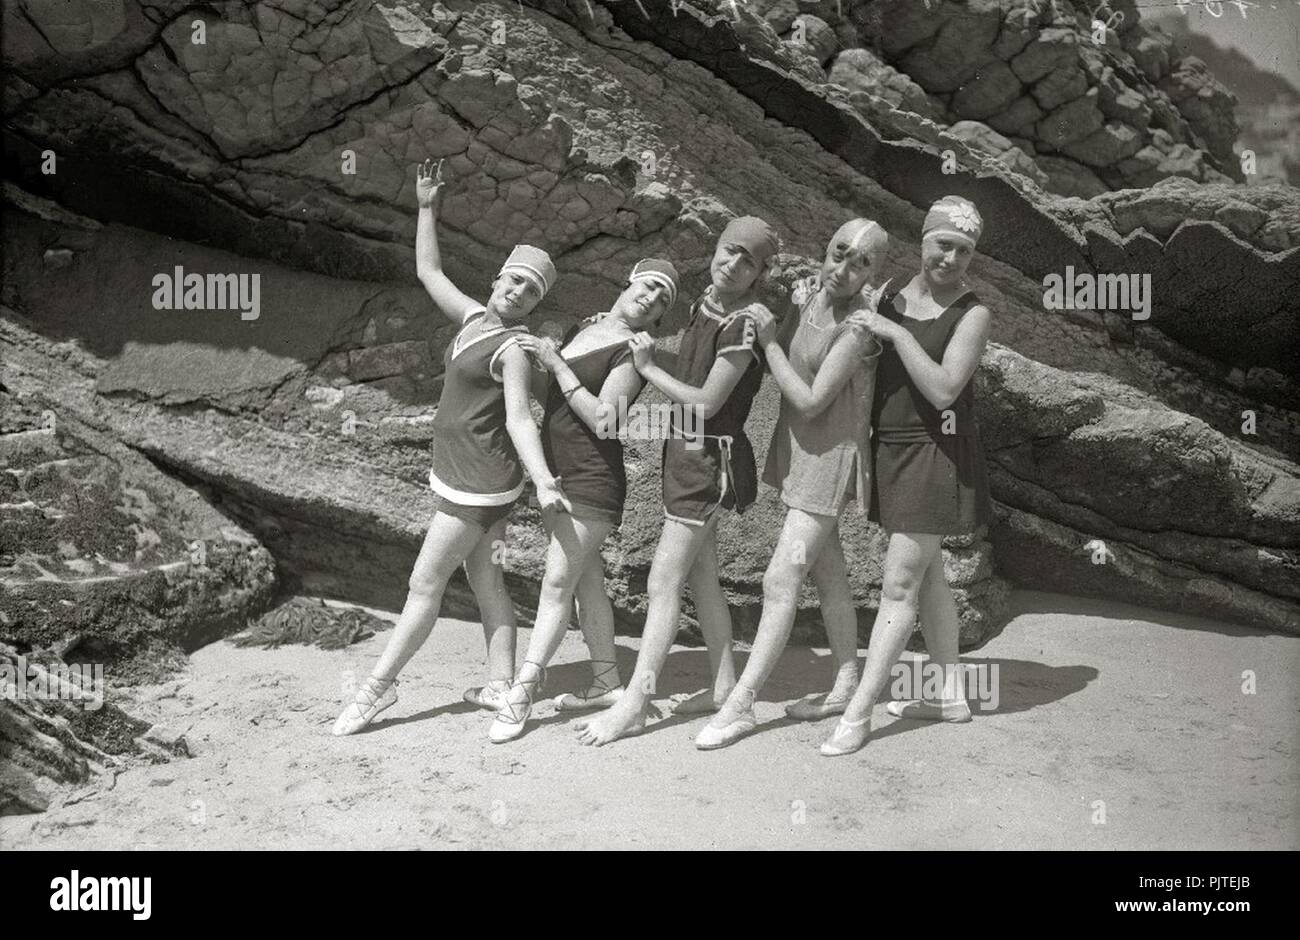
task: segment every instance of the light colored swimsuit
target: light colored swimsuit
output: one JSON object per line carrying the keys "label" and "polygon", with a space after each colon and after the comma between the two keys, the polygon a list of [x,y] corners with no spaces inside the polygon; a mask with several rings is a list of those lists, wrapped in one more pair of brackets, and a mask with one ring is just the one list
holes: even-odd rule
{"label": "light colored swimsuit", "polygon": [[876,367],[882,347],[868,332],[833,322],[830,309],[813,314],[817,296],[815,284],[812,295],[799,310],[798,324],[785,352],[794,371],[810,387],[833,345],[847,332],[861,356],[861,368],[855,368],[835,398],[816,416],[806,417],[783,397],[762,480],[779,489],[786,506],[811,513],[839,517],[850,498],[857,497],[864,512],[869,501],[871,464],[870,427]]}

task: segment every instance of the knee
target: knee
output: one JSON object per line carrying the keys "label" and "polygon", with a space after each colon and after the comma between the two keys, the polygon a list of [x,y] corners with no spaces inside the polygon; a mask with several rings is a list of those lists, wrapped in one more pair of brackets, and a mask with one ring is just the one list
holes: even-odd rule
{"label": "knee", "polygon": [[897,602],[916,602],[922,578],[920,573],[910,568],[886,569],[882,582],[882,599]]}
{"label": "knee", "polygon": [[577,578],[576,573],[566,565],[555,567],[548,567],[543,576],[541,587],[542,594],[551,597],[559,597],[573,593],[576,586]]}
{"label": "knee", "polygon": [[408,580],[408,593],[410,597],[428,600],[438,598],[450,576],[450,571],[446,571],[439,567],[432,569],[415,569]]}
{"label": "knee", "polygon": [[764,603],[794,603],[797,599],[802,582],[801,571],[786,565],[770,565],[764,574],[763,583]]}

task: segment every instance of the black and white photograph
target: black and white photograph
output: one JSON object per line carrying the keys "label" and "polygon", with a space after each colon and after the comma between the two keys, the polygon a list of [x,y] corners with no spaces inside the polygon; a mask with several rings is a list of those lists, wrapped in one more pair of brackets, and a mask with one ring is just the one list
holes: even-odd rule
{"label": "black and white photograph", "polygon": [[[0,327],[0,853],[66,857],[34,908],[150,914],[148,886],[113,891],[84,854],[401,850],[896,851],[1037,853],[1249,853],[1300,850],[1300,0],[4,0]],[[1148,867],[1090,895],[1105,911],[1250,912],[1246,869],[1206,864]]]}

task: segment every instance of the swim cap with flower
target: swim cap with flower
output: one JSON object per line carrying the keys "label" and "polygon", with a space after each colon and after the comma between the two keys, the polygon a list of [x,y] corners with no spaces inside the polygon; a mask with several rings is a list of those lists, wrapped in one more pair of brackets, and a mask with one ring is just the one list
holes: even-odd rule
{"label": "swim cap with flower", "polygon": [[942,198],[934,203],[925,218],[922,230],[923,239],[942,234],[963,240],[974,248],[982,232],[982,218],[972,202],[960,196],[950,195]]}

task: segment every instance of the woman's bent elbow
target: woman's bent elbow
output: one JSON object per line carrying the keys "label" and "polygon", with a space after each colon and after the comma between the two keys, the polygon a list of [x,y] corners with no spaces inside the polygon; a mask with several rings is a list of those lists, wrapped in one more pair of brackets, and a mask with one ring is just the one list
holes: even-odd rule
{"label": "woman's bent elbow", "polygon": [[793,403],[796,409],[805,419],[813,419],[820,415],[826,409],[829,404],[829,399],[812,398],[804,401]]}
{"label": "woman's bent elbow", "polygon": [[959,396],[960,390],[951,393],[946,391],[941,395],[930,399],[930,403],[934,406],[936,410],[942,412],[952,407]]}
{"label": "woman's bent elbow", "polygon": [[528,417],[508,418],[506,422],[507,433],[513,443],[518,447],[521,440],[526,439],[530,431],[536,433],[537,428],[530,416]]}

